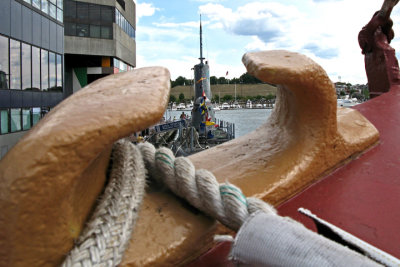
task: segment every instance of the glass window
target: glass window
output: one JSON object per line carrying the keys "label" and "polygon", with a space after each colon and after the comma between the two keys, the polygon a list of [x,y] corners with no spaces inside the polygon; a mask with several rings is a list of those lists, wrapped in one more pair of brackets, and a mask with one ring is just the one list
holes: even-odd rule
{"label": "glass window", "polygon": [[101,38],[110,39],[112,39],[112,34],[111,27],[107,26],[101,26]]}
{"label": "glass window", "polygon": [[76,25],[77,24],[73,23],[66,22],[64,25],[65,35],[70,36],[76,36]]}
{"label": "glass window", "polygon": [[10,39],[10,88],[13,89],[21,89],[21,64],[20,60],[21,50],[21,46],[20,42],[12,39]]}
{"label": "glass window", "polygon": [[40,49],[36,47],[32,46],[32,90],[37,91],[39,91],[41,86],[40,85],[40,77],[41,79],[40,72]]}
{"label": "glass window", "polygon": [[23,0],[26,2],[30,4],[31,4],[31,1],[29,0]]}
{"label": "glass window", "polygon": [[118,25],[121,26],[122,16],[122,15],[117,9],[116,11],[118,14]]}
{"label": "glass window", "polygon": [[65,18],[68,19],[76,19],[76,2],[69,0],[65,2]]}
{"label": "glass window", "polygon": [[56,0],[49,0],[52,4],[56,5]]}
{"label": "glass window", "polygon": [[22,87],[20,87],[24,90],[31,90],[32,86],[31,85],[31,46],[27,44],[23,43],[22,44]]}
{"label": "glass window", "polygon": [[1,36],[0,37],[0,89],[7,89],[9,88],[8,84],[9,64],[9,52],[8,54],[9,48],[9,42],[8,38]]}
{"label": "glass window", "polygon": [[48,69],[49,71],[48,64],[48,51],[41,49],[41,90],[43,91],[47,91],[49,87],[49,78]]}
{"label": "glass window", "polygon": [[100,5],[90,4],[89,7],[89,15],[90,23],[95,24],[96,24],[100,23],[101,19],[100,12]]}
{"label": "glass window", "polygon": [[112,7],[108,6],[101,6],[101,20],[104,22],[113,22],[113,16]]}
{"label": "glass window", "polygon": [[119,69],[119,60],[115,58],[113,60],[113,65],[114,67]]}
{"label": "glass window", "polygon": [[56,61],[55,54],[51,52],[49,52],[49,86],[49,90],[56,90]]}
{"label": "glass window", "polygon": [[42,0],[41,3],[41,9],[44,13],[48,14],[48,1],[46,0]]}
{"label": "glass window", "polygon": [[100,26],[94,25],[90,25],[90,37],[96,38],[100,38]]}
{"label": "glass window", "polygon": [[56,13],[56,6],[50,3],[49,6],[49,13],[52,18],[56,19],[57,14]]}
{"label": "glass window", "polygon": [[57,8],[57,20],[61,22],[63,22],[63,10],[59,8]]}
{"label": "glass window", "polygon": [[88,19],[88,4],[86,3],[81,2],[77,2],[76,4],[77,8],[77,18],[80,19],[84,20]]}
{"label": "glass window", "polygon": [[11,132],[21,131],[21,109],[11,109]]}
{"label": "glass window", "polygon": [[84,37],[88,37],[89,35],[89,25],[85,24],[77,24],[76,27],[76,36]]}
{"label": "glass window", "polygon": [[9,111],[7,110],[0,110],[0,125],[1,123],[0,129],[0,133],[2,134],[9,133],[9,115]]}
{"label": "glass window", "polygon": [[30,109],[23,109],[22,112],[22,129],[24,130],[28,130],[30,129],[32,125],[31,124],[31,114]]}
{"label": "glass window", "polygon": [[41,111],[40,107],[36,107],[32,108],[32,125],[36,125],[40,119],[41,115]]}
{"label": "glass window", "polygon": [[62,91],[62,60],[62,56],[58,54],[56,56],[57,63],[56,61],[57,79],[57,89],[60,91]]}
{"label": "glass window", "polygon": [[32,0],[32,5],[37,8],[40,9],[40,0]]}
{"label": "glass window", "polygon": [[63,8],[63,0],[57,0],[57,7],[61,8],[62,10]]}

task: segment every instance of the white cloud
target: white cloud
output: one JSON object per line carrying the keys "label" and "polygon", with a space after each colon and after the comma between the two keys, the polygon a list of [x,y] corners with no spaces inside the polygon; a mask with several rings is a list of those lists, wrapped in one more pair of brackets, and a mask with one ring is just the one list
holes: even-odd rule
{"label": "white cloud", "polygon": [[[337,81],[337,76],[341,75],[343,80],[366,83],[366,79],[363,60],[357,39],[358,33],[361,29],[370,19],[375,11],[380,8],[380,4],[373,0],[360,0],[346,1],[342,0],[328,1],[304,0],[306,1],[292,2],[289,6],[276,2],[268,2],[254,1],[239,7],[235,10],[220,4],[207,4],[199,7],[200,12],[206,16],[212,24],[208,27],[221,28],[232,35],[249,36],[248,44],[244,48],[248,50],[284,49],[305,54],[323,66],[333,81]],[[392,18],[400,24],[400,10],[392,13]],[[392,43],[398,43],[397,38]]]}
{"label": "white cloud", "polygon": [[[350,1],[338,0],[325,1],[321,0],[281,1],[246,1],[244,5],[236,8],[231,8],[231,1],[221,1],[193,0],[190,2],[205,2],[198,7],[199,13],[203,14],[203,29],[205,33],[203,37],[203,43],[208,37],[211,49],[208,50],[206,56],[210,63],[211,75],[222,76],[228,71],[230,77],[239,77],[245,70],[240,60],[242,54],[247,51],[262,50],[284,49],[305,54],[321,65],[327,72],[333,81],[337,81],[339,75],[343,81],[354,83],[366,83],[366,77],[364,67],[364,59],[358,44],[357,37],[360,30],[370,19],[373,13],[380,8],[380,4],[373,0],[354,0]],[[183,21],[174,15],[170,15],[149,3],[143,3],[139,0],[137,11],[137,17],[151,16],[160,10],[158,20],[146,26],[140,25],[137,35],[137,66],[161,65],[169,68],[173,79],[179,76],[192,77],[191,67],[198,63],[198,21]],[[394,29],[396,33],[400,32],[400,14],[400,8],[393,11]],[[392,42],[393,47],[400,47],[400,38],[395,38]]]}
{"label": "white cloud", "polygon": [[192,0],[190,1],[195,2],[210,3],[217,3],[227,1],[225,0]]}
{"label": "white cloud", "polygon": [[155,7],[152,3],[138,3],[137,1],[136,6],[136,17],[138,22],[141,17],[149,16],[153,16],[156,11],[160,10],[160,9]]}
{"label": "white cloud", "polygon": [[[197,21],[190,21],[192,22],[175,23],[171,22],[159,23],[156,22],[152,24],[157,27],[172,28],[186,27],[193,28],[198,28],[199,26],[199,22]],[[208,24],[205,22],[206,23],[201,23],[204,25]]]}

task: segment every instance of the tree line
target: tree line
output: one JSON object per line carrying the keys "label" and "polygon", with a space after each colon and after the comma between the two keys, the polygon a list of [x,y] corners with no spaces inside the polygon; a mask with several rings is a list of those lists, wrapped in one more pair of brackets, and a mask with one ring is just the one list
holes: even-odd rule
{"label": "tree line", "polygon": [[[210,83],[211,85],[224,84],[235,84],[233,83],[240,84],[240,83],[247,84],[253,84],[262,83],[262,81],[261,81],[253,76],[252,76],[246,72],[246,73],[243,74],[238,78],[227,79],[226,77],[221,77],[217,78],[216,76],[211,76],[210,79]],[[182,76],[178,76],[173,82],[171,79],[171,87],[186,85],[191,85],[193,84],[193,80],[188,79]]]}
{"label": "tree line", "polygon": [[[237,95],[236,100],[240,102],[244,102],[248,100],[260,102],[270,102],[274,100],[276,96],[271,94],[270,94],[266,96],[259,95],[255,96],[238,96]],[[213,102],[232,102],[235,100],[233,95],[225,95],[219,99],[219,95],[214,95],[211,100]],[[169,103],[170,102],[176,102],[183,103],[187,102],[191,100],[194,101],[194,97],[191,98],[193,99],[186,99],[184,94],[180,93],[178,98],[177,99],[174,95],[170,95]]]}

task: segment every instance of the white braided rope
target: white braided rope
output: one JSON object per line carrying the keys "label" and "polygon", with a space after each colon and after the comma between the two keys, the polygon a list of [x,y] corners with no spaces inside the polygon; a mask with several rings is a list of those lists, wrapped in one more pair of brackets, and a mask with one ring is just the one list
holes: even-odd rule
{"label": "white braided rope", "polygon": [[75,247],[70,252],[62,265],[63,267],[82,266],[115,266],[119,264],[130,239],[134,224],[137,218],[138,211],[144,195],[145,181],[145,169],[143,160],[138,149],[128,141],[120,140],[114,144],[113,163],[110,179],[105,191],[88,224],[79,238]]}
{"label": "white braided rope", "polygon": [[219,184],[213,174],[206,170],[195,170],[195,168],[188,158],[180,157],[175,158],[172,151],[167,148],[163,147],[156,150],[152,144],[148,143],[142,143],[137,146],[141,152],[148,171],[151,177],[164,184],[175,194],[187,200],[190,204],[212,217],[215,218],[226,226],[237,231],[252,212],[259,211],[276,214],[275,209],[271,206],[263,201],[256,198],[246,198],[238,187],[228,183],[223,184]]}
{"label": "white braided rope", "polygon": [[113,162],[110,181],[100,202],[87,226],[79,238],[76,245],[64,261],[62,267],[81,266],[116,266],[121,262],[123,254],[129,242],[140,204],[143,198],[145,182],[145,172],[147,168],[150,177],[164,184],[175,194],[187,200],[190,204],[234,230],[238,230],[250,214],[257,211],[276,214],[275,208],[256,198],[246,198],[238,187],[228,183],[220,185],[212,173],[206,170],[196,170],[189,159],[182,157],[175,158],[171,150],[164,147],[157,150],[151,143],[142,143],[136,147],[128,141],[120,140],[114,145]]}

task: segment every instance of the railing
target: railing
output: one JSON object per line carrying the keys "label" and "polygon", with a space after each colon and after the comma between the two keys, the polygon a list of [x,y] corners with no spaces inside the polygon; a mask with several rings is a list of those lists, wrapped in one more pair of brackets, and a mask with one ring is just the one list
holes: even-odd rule
{"label": "railing", "polygon": [[230,140],[235,138],[235,124],[233,123],[227,122],[222,120],[216,119],[216,124],[219,125],[219,128],[225,131],[228,135],[228,139]]}

